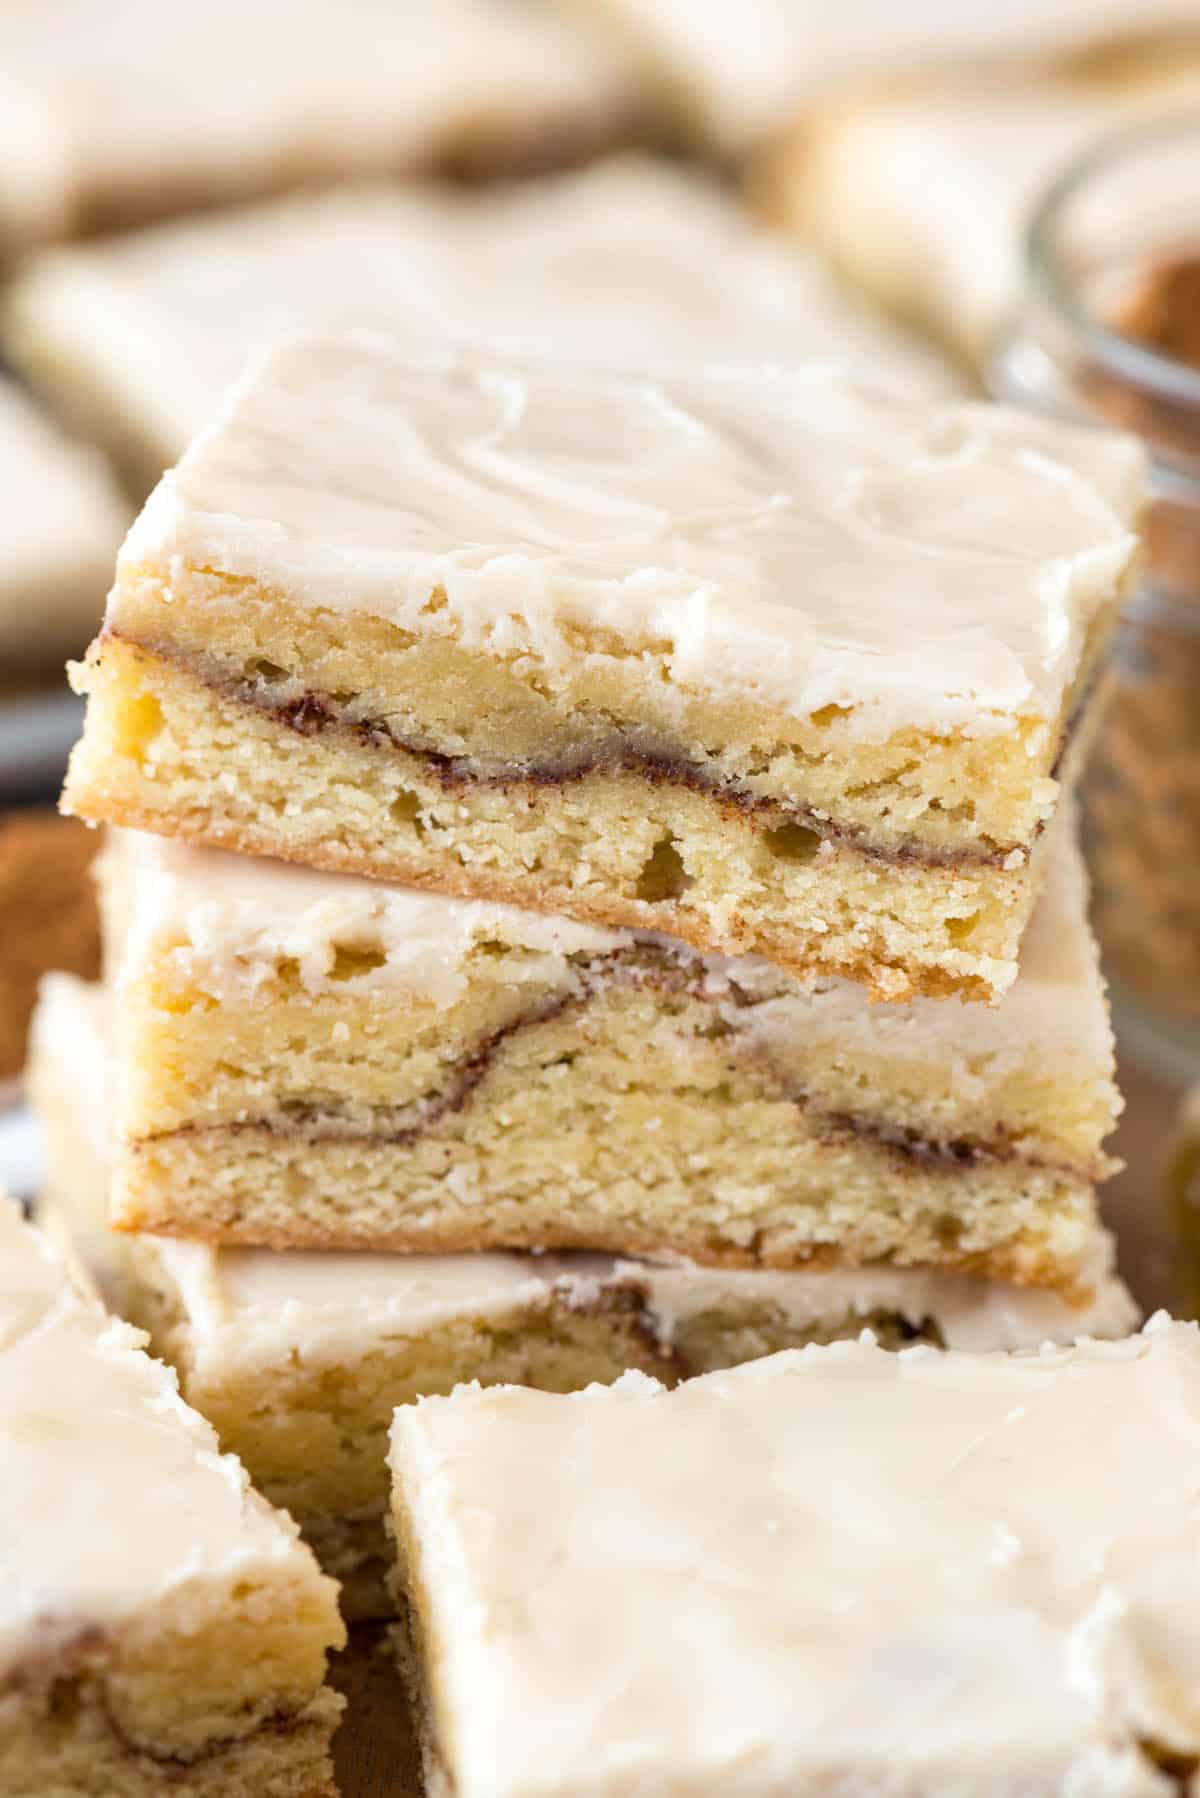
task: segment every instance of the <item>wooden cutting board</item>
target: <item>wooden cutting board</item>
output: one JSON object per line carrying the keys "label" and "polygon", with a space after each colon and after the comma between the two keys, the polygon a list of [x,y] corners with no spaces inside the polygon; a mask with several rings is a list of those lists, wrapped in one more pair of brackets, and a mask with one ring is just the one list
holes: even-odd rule
{"label": "wooden cutting board", "polygon": [[[1105,1214],[1119,1238],[1122,1270],[1147,1312],[1161,1306],[1178,1311],[1182,1301],[1175,1282],[1176,1260],[1164,1200],[1163,1176],[1179,1094],[1133,1067],[1124,1067],[1119,1077],[1128,1104],[1112,1150],[1127,1166],[1105,1189]],[[338,1738],[336,1758],[342,1798],[421,1798],[422,1787],[417,1754],[404,1692],[390,1655],[384,1627],[360,1626],[334,1672],[335,1683],[348,1699],[348,1711]]]}

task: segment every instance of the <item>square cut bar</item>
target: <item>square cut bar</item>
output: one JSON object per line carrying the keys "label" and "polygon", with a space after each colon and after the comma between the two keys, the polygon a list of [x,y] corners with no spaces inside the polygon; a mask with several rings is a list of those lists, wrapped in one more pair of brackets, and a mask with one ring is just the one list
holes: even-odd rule
{"label": "square cut bar", "polygon": [[948,360],[849,298],[824,264],[797,244],[757,228],[719,186],[664,160],[626,154],[571,174],[496,191],[416,183],[334,190],[176,222],[101,242],[54,249],[28,263],[7,296],[5,344],[16,365],[75,429],[113,455],[141,499],[202,429],[250,350],[288,329],[374,322],[395,333],[532,345],[586,361],[655,359],[669,343],[673,355],[794,359],[819,353],[888,371],[913,389],[949,397],[957,382]]}
{"label": "square cut bar", "polygon": [[706,951],[760,954],[806,976],[846,975],[895,1000],[919,992],[997,998],[1010,984],[1037,885],[1035,854],[1133,554],[1144,458],[1134,442],[980,404],[920,404],[827,364],[681,370],[664,376],[406,350],[369,333],[302,338],[257,364],[149,502],[124,545],[104,629],[75,680],[91,696],[86,731],[71,765],[65,804],[80,815],[616,927],[656,928]]}
{"label": "square cut bar", "polygon": [[775,219],[820,245],[847,278],[894,314],[921,325],[985,374],[1025,284],[1026,232],[1034,207],[1057,173],[1106,133],[1167,117],[1200,98],[1200,38],[1186,54],[1176,49],[1047,71],[968,72],[856,93],[831,102],[764,157],[755,186]]}
{"label": "square cut bar", "polygon": [[143,0],[98,9],[91,0],[7,0],[0,16],[0,255],[181,210],[368,174],[441,166],[488,174],[568,160],[628,133],[638,106],[626,73],[585,28],[503,0],[308,0],[212,0],[200,11]]}
{"label": "square cut bar", "polygon": [[335,1798],[329,1743],[342,1703],[323,1683],[327,1653],[345,1642],[333,1582],[321,1574],[291,1522],[254,1493],[239,1462],[220,1453],[211,1427],[179,1399],[175,1375],[142,1352],[143,1337],[76,1289],[54,1248],[0,1198],[0,1791],[18,1796],[157,1798],[165,1791],[208,1798]]}
{"label": "square cut bar", "polygon": [[1196,1551],[1196,1494],[1200,1473],[1200,1335],[1162,1315],[1137,1337],[1008,1357],[911,1348],[893,1356],[864,1340],[790,1352],[667,1391],[641,1374],[570,1397],[470,1388],[397,1411],[392,1438],[395,1526],[408,1588],[412,1649],[405,1657],[424,1710],[429,1790],[462,1798],[613,1798],[669,1791],[676,1798],[946,1798],[1178,1797],[1200,1756],[1200,1572]]}
{"label": "square cut bar", "polygon": [[0,376],[0,477],[5,497],[0,526],[0,666],[6,676],[23,667],[46,666],[65,654],[78,652],[93,636],[102,615],[114,556],[131,517],[102,460],[66,437],[14,383]]}
{"label": "square cut bar", "polygon": [[1000,1007],[925,999],[879,1008],[854,983],[828,979],[812,990],[766,960],[704,957],[673,941],[201,849],[142,833],[118,833],[101,866],[107,965],[113,976],[118,1083],[113,1220],[119,1228],[262,1246],[447,1252],[523,1248],[682,1256],[722,1266],[925,1265],[1058,1288],[1083,1300],[1095,1218],[1094,1182],[1112,1168],[1101,1146],[1119,1108],[1108,1016],[1074,843],[1055,827],[1046,890],[1026,943],[1024,973]]}
{"label": "square cut bar", "polygon": [[46,1139],[50,1173],[41,1216],[77,1254],[113,1309],[150,1331],[155,1348],[178,1369],[184,1395],[215,1425],[225,1446],[241,1456],[260,1490],[292,1513],[328,1571],[341,1579],[343,1611],[351,1617],[388,1614],[386,1435],[395,1406],[473,1380],[567,1391],[638,1367],[671,1382],[787,1347],[871,1331],[889,1347],[921,1339],[961,1347],[1029,1347],[1082,1334],[1117,1336],[1136,1325],[1136,1307],[1112,1268],[1112,1241],[1098,1231],[1091,1246],[1093,1302],[1082,1310],[1043,1290],[918,1269],[871,1269],[842,1272],[760,1272],[578,1255],[475,1254],[439,1257],[240,1249],[113,1232],[107,1226],[111,1141],[105,994],[65,975],[45,981],[36,1022],[29,1089]]}

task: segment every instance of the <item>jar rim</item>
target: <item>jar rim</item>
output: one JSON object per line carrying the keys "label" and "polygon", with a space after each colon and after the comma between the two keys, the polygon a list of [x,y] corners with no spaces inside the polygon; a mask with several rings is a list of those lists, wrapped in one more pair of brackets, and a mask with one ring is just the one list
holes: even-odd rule
{"label": "jar rim", "polygon": [[[1116,378],[1166,402],[1200,408],[1200,370],[1117,329],[1086,304],[1063,261],[1057,236],[1064,214],[1082,190],[1129,154],[1173,139],[1194,137],[1200,147],[1200,108],[1194,107],[1106,134],[1068,162],[1043,191],[1031,215],[1025,232],[1025,263],[1028,281],[1037,298],[1063,320],[1083,345],[1090,360]],[[1197,236],[1200,241],[1200,210],[1198,206]]]}

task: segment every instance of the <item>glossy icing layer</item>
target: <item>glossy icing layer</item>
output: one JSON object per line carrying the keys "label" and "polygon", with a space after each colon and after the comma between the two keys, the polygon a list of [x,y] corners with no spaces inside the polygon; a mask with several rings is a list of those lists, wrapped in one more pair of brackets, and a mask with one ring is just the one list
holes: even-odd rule
{"label": "glossy icing layer", "polygon": [[564,1399],[511,1388],[460,1391],[397,1412],[391,1441],[399,1523],[411,1550],[437,1746],[460,1798],[526,1793],[533,1766],[542,1798],[607,1798],[637,1790],[759,1798],[847,1792],[938,1798],[1058,1798],[1061,1793],[1163,1798],[1179,1788],[1155,1763],[1156,1754],[1190,1760],[1200,1749],[1200,1640],[1195,1542],[1200,1434],[1200,1340],[1195,1326],[1158,1319],[1135,1338],[1017,1357],[912,1349],[892,1355],[860,1340],[780,1355],[667,1392],[641,1374]]}
{"label": "glossy icing layer", "polygon": [[[256,364],[233,390],[219,419],[157,488],[123,548],[118,578],[136,583],[143,569],[204,568],[285,591],[298,605],[381,615],[405,629],[452,633],[495,656],[531,653],[551,663],[590,653],[571,634],[618,644],[620,654],[661,656],[667,678],[699,692],[753,698],[803,716],[839,705],[862,735],[878,739],[899,728],[1000,730],[1020,716],[1056,720],[1077,671],[1089,622],[1111,601],[1133,554],[1144,459],[1131,439],[1081,432],[989,405],[922,406],[826,363],[637,375],[450,353],[410,354],[387,340],[363,332],[300,339]],[[108,620],[121,630],[120,584]]]}
{"label": "glossy icing layer", "polygon": [[61,1645],[65,1633],[115,1627],[168,1594],[212,1581],[250,1580],[293,1558],[300,1577],[316,1577],[290,1519],[274,1512],[251,1490],[240,1462],[219,1453],[215,1433],[179,1398],[174,1374],[142,1352],[143,1335],[106,1316],[73,1286],[57,1253],[0,1197],[0,1483],[5,1521],[0,1536],[0,1674]]}

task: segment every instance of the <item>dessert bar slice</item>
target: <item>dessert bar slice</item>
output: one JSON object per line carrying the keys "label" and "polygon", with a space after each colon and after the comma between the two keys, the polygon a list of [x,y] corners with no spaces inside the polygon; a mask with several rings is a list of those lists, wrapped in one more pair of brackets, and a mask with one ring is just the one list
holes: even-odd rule
{"label": "dessert bar slice", "polygon": [[568,175],[497,190],[418,184],[345,188],[172,223],[104,241],[53,249],[27,264],[6,299],[6,346],[17,365],[77,430],[113,454],[142,498],[206,422],[250,350],[289,328],[373,322],[398,333],[538,346],[590,362],[672,356],[778,358],[825,354],[867,365],[887,363],[890,378],[934,394],[950,395],[956,379],[942,356],[850,300],[823,263],[796,244],[767,234],[718,185],[665,160],[627,154]]}
{"label": "dessert bar slice", "polygon": [[47,1146],[50,1177],[40,1216],[84,1264],[112,1307],[150,1331],[156,1348],[177,1367],[185,1397],[206,1415],[267,1496],[290,1510],[329,1571],[340,1577],[346,1615],[387,1615],[386,1436],[395,1405],[472,1380],[568,1390],[639,1367],[669,1381],[814,1340],[829,1340],[868,1328],[889,1347],[922,1339],[951,1346],[1019,1347],[1086,1334],[1120,1335],[1136,1325],[1136,1309],[1112,1267],[1112,1241],[1097,1231],[1090,1250],[1091,1304],[1078,1308],[1045,1291],[928,1270],[875,1268],[845,1272],[760,1272],[578,1255],[472,1254],[446,1257],[228,1249],[167,1238],[116,1234],[106,1226],[112,1134],[104,992],[65,975],[44,982],[36,1023],[29,1085]]}
{"label": "dessert bar slice", "polygon": [[1077,71],[971,73],[869,91],[832,103],[765,157],[757,187],[775,217],[821,245],[849,279],[897,315],[922,325],[977,367],[985,370],[1025,283],[1026,230],[1038,198],[1069,161],[1107,132],[1170,113],[1200,96],[1200,48],[1189,53],[1085,64]]}
{"label": "dessert bar slice", "polygon": [[618,43],[636,56],[690,136],[708,149],[737,157],[793,124],[806,108],[832,91],[937,65],[1095,53],[1153,33],[1195,33],[1196,16],[1192,0],[1140,0],[1135,9],[1106,0],[1024,0],[1016,7],[946,6],[943,0],[907,0],[903,6],[880,6],[877,0],[749,0],[732,7],[724,0],[591,0],[591,12],[611,26]]}
{"label": "dessert bar slice", "polygon": [[0,378],[0,479],[6,497],[0,527],[0,663],[9,677],[18,669],[50,665],[65,653],[75,653],[90,639],[102,615],[114,555],[129,522],[129,513],[100,458],[68,440],[10,380]]}
{"label": "dessert bar slice", "polygon": [[706,951],[761,954],[804,975],[844,974],[895,1000],[920,992],[996,998],[1010,985],[1038,879],[1035,855],[1131,561],[1144,462],[1135,442],[988,406],[920,404],[821,362],[784,368],[694,368],[662,376],[404,349],[368,333],[303,338],[259,363],[153,496],[124,546],[104,629],[76,680],[92,701],[65,798],[77,814],[614,926],[657,928]]}
{"label": "dessert bar slice", "polygon": [[567,160],[629,131],[637,105],[628,76],[583,26],[500,0],[312,0],[209,0],[202,10],[131,0],[100,10],[89,0],[7,0],[0,19],[0,254],[184,209],[368,173],[443,166],[488,174]]}
{"label": "dessert bar slice", "polygon": [[1055,835],[1044,898],[1027,938],[1023,976],[999,1008],[924,999],[881,1009],[845,980],[807,988],[765,960],[707,958],[669,940],[195,848],[142,833],[116,833],[101,878],[119,1076],[113,1221],[121,1228],[264,1246],[452,1252],[503,1247],[681,1255],[722,1266],[928,1265],[1055,1287],[1078,1296],[1095,1222],[1094,1182],[1111,1168],[1101,1146],[1118,1110],[1107,1009],[1086,917],[1083,875],[1070,837]]}
{"label": "dessert bar slice", "polygon": [[321,1574],[290,1520],[257,1497],[237,1460],[220,1454],[212,1429],[179,1399],[175,1376],[141,1351],[143,1337],[76,1290],[53,1248],[0,1199],[0,1779],[3,1793],[157,1798],[165,1791],[216,1798],[332,1798],[334,1787],[328,1749],[342,1702],[323,1685],[327,1653],[344,1642],[334,1583]]}
{"label": "dessert bar slice", "polygon": [[1167,1798],[1185,1791],[1200,1752],[1200,1574],[1196,1553],[1196,1493],[1200,1470],[1200,1334],[1160,1315],[1141,1336],[1011,1357],[912,1348],[893,1356],[862,1340],[790,1352],[668,1391],[642,1374],[570,1397],[468,1388],[397,1411],[392,1437],[395,1524],[408,1591],[411,1647],[405,1657],[424,1709],[430,1789],[468,1798],[594,1798],[668,1791],[680,1798],[815,1798],[833,1793],[914,1798],[1061,1798],[1068,1793]]}

